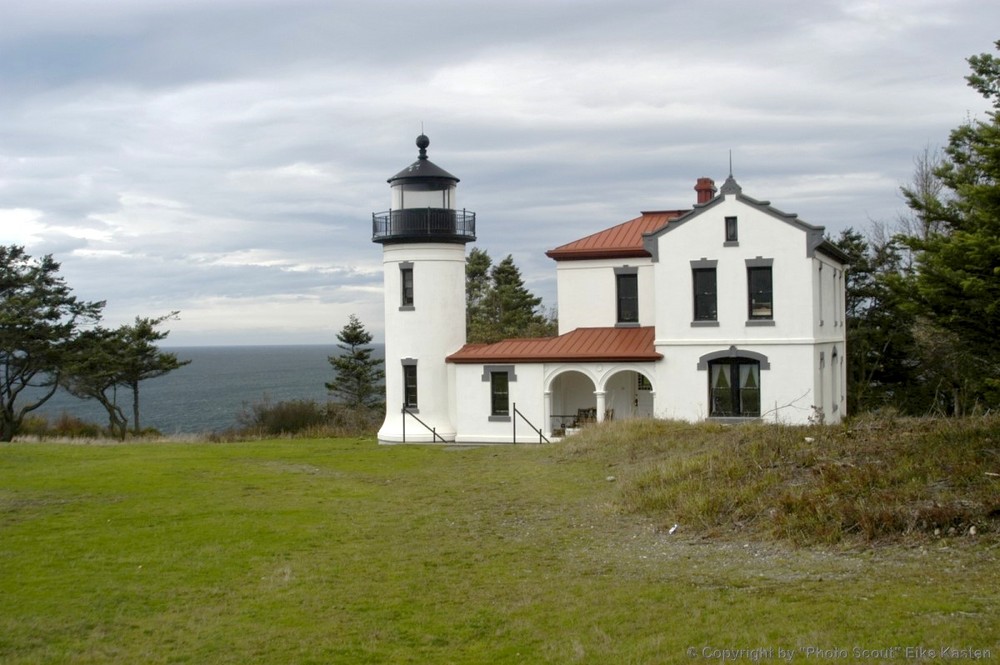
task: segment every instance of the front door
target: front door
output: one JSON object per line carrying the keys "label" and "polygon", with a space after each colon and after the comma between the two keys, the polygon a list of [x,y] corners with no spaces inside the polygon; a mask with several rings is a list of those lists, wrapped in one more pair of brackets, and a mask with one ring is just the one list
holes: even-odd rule
{"label": "front door", "polygon": [[653,418],[653,395],[652,386],[646,377],[637,373],[637,385],[635,406],[636,404],[635,416],[638,418]]}

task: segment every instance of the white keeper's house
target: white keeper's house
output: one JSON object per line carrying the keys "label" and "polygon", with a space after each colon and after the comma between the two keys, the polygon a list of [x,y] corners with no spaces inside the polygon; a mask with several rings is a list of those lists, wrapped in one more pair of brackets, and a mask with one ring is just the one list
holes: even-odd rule
{"label": "white keeper's house", "polygon": [[652,417],[699,421],[839,422],[845,415],[845,254],[824,238],[822,229],[747,195],[730,174],[719,190],[709,177],[696,180],[696,201],[691,208],[642,212],[638,217],[547,251],[556,263],[559,335],[549,338],[505,340],[494,344],[466,344],[465,245],[476,239],[475,214],[457,206],[456,190],[459,179],[426,159],[429,140],[422,134],[417,140],[419,159],[391,178],[391,210],[373,214],[373,241],[383,245],[387,416],[377,436],[381,442],[531,442],[563,435],[596,420]]}

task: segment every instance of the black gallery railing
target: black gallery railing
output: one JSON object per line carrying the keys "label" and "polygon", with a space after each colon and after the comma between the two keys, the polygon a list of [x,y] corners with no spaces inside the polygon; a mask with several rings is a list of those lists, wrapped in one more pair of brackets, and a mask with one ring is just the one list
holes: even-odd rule
{"label": "black gallery railing", "polygon": [[374,242],[396,239],[444,238],[461,241],[472,241],[476,239],[475,230],[475,212],[438,208],[414,208],[372,213],[372,238]]}

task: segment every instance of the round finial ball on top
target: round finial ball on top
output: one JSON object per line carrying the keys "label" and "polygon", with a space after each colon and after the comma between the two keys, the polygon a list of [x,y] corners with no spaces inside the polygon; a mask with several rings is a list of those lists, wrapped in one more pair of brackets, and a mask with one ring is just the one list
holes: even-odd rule
{"label": "round finial ball on top", "polygon": [[429,139],[426,135],[422,134],[417,137],[416,142],[417,147],[420,149],[420,153],[419,157],[422,159],[427,159],[426,150],[430,143]]}

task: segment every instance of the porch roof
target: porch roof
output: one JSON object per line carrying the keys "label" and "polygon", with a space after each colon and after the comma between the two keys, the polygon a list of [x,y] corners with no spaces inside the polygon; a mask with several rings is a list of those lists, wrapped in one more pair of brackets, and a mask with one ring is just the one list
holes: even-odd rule
{"label": "porch roof", "polygon": [[632,327],[624,328],[602,327],[598,328],[579,328],[557,337],[544,338],[510,339],[490,344],[467,344],[458,351],[446,358],[447,362],[468,364],[497,363],[595,362],[653,362],[664,358],[654,348],[655,327]]}
{"label": "porch roof", "polygon": [[643,244],[643,235],[665,227],[671,220],[686,214],[689,210],[669,210],[665,211],[644,211],[639,217],[550,250],[546,252],[547,256],[557,261],[614,258],[645,257],[651,256]]}

